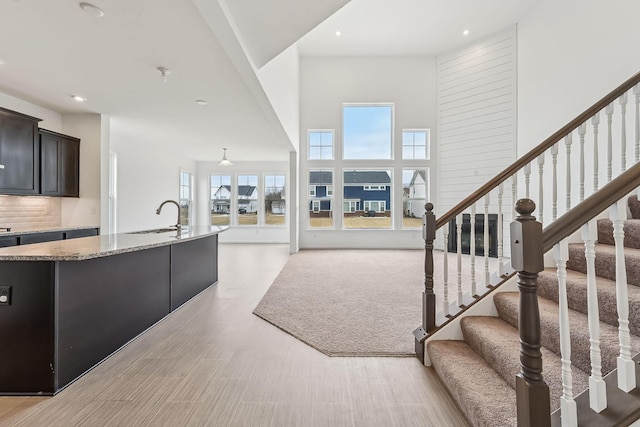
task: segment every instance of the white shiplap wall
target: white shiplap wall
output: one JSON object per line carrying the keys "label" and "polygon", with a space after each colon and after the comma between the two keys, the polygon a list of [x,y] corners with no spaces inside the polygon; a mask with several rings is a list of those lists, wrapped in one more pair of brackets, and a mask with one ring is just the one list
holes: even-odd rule
{"label": "white shiplap wall", "polygon": [[[496,175],[515,160],[516,146],[516,28],[513,27],[474,44],[462,50],[438,57],[438,154],[437,213],[442,214]],[[508,209],[511,202],[509,197],[504,204]],[[505,196],[510,193],[510,189],[505,188]]]}

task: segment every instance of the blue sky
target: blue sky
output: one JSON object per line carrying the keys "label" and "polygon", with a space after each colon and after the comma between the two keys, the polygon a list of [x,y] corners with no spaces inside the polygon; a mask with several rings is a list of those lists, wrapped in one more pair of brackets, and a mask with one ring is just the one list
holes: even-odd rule
{"label": "blue sky", "polygon": [[391,159],[391,153],[392,123],[393,118],[391,105],[351,106],[346,105],[343,109],[343,121],[344,159]]}

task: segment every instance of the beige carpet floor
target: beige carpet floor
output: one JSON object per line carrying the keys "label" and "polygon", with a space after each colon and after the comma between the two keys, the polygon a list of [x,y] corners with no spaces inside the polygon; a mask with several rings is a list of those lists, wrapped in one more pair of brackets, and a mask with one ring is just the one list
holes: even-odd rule
{"label": "beige carpet floor", "polygon": [[[414,356],[414,340],[412,331],[421,324],[421,297],[424,286],[424,252],[420,250],[304,250],[292,256],[254,311],[255,314],[329,356]],[[457,266],[455,254],[449,254],[449,296],[457,294]],[[443,295],[442,275],[444,275],[442,265],[443,256],[440,252],[435,258],[436,272],[436,294]],[[476,276],[480,280],[482,259],[477,259]],[[462,270],[465,278],[469,276],[469,266],[466,262]],[[493,266],[496,260],[490,259]]]}

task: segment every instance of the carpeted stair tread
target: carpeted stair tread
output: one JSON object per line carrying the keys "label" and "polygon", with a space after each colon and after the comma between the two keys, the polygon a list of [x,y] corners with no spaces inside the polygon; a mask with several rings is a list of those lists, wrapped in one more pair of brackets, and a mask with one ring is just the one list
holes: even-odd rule
{"label": "carpeted stair tread", "polygon": [[[624,221],[623,232],[624,230],[624,246],[632,248],[640,248],[640,219],[631,219]],[[601,219],[597,221],[598,243],[602,244],[615,245],[613,234],[613,224],[611,220],[607,219]]]}
{"label": "carpeted stair tread", "polygon": [[[618,322],[616,299],[616,285],[614,281],[597,276],[596,280],[600,320],[617,328]],[[567,270],[567,296],[569,308],[587,315],[587,275],[571,270]],[[558,285],[556,268],[548,268],[539,274],[538,281],[538,296],[548,299],[558,303]],[[632,334],[640,336],[640,287],[628,286],[629,308],[629,327]]]}
{"label": "carpeted stair tread", "polygon": [[640,201],[638,201],[637,195],[633,195],[628,198],[628,203],[629,209],[631,213],[631,217],[635,219],[640,217]]}
{"label": "carpeted stair tread", "polygon": [[[596,257],[595,261],[596,275],[611,280],[615,280],[615,247],[611,245],[601,244],[595,244]],[[625,257],[627,277],[628,283],[636,286],[640,286],[640,249],[632,248],[625,248]],[[586,263],[583,244],[578,243],[569,245],[569,260],[567,264],[568,269],[580,272],[586,274]]]}
{"label": "carpeted stair tread", "polygon": [[[461,326],[465,342],[479,355],[515,389],[515,379],[520,370],[520,356],[519,333],[515,328],[497,317],[483,316],[469,316],[461,319]],[[549,386],[550,390],[550,406],[552,411],[559,408],[562,391],[562,383],[561,360],[559,356],[543,347],[541,350],[543,358],[543,377]],[[575,396],[589,387],[588,374],[574,367],[572,371],[573,377],[573,388]]]}
{"label": "carpeted stair tread", "polygon": [[482,427],[507,426],[513,426],[517,425],[516,400],[515,390],[475,352],[464,341],[440,340],[435,340],[427,343],[427,350],[431,358],[433,367],[468,420],[473,426]]}
{"label": "carpeted stair tread", "polygon": [[[574,310],[569,310],[569,320],[570,326],[572,363],[585,372],[590,372],[590,343],[587,316]],[[559,307],[555,302],[539,297],[540,318],[542,345],[560,356],[558,311]],[[618,328],[600,321],[600,343],[603,375],[616,368],[616,358],[619,353]],[[499,316],[513,327],[517,327],[518,319],[519,292],[503,292],[495,295],[494,300]],[[640,338],[631,334],[631,355],[640,352]]]}

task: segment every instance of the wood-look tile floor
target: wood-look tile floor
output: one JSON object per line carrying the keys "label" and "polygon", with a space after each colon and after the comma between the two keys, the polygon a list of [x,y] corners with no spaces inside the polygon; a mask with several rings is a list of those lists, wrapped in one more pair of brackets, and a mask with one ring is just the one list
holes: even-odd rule
{"label": "wood-look tile floor", "polygon": [[190,301],[54,397],[0,397],[0,426],[331,426],[467,426],[466,421],[433,371],[420,365],[416,358],[333,358],[326,356],[252,314],[253,310],[288,259],[288,245],[252,245],[228,244],[219,246],[219,283]]}

